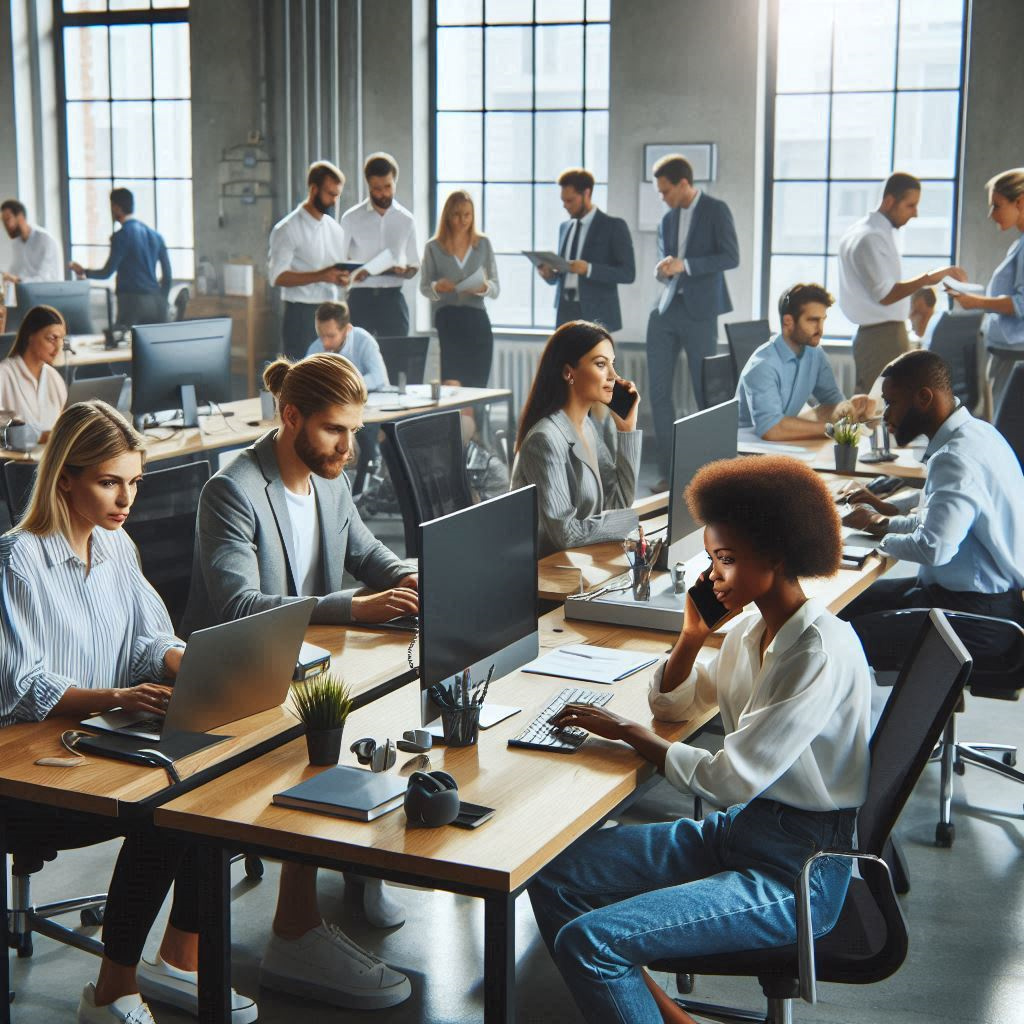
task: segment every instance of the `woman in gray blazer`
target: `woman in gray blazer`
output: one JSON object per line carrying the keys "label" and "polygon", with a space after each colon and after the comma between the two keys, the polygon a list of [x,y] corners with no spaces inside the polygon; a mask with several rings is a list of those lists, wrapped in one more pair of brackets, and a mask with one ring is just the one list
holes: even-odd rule
{"label": "woman in gray blazer", "polygon": [[[465,386],[487,387],[493,352],[493,338],[490,321],[484,306],[484,298],[497,298],[499,291],[496,262],[490,240],[476,231],[473,199],[469,193],[460,189],[452,192],[446,199],[435,236],[428,241],[424,253],[420,277],[420,290],[432,302],[440,345],[441,373],[443,379],[457,380]],[[483,271],[483,283],[462,292],[459,285],[478,271]]]}
{"label": "woman in gray blazer", "polygon": [[[639,395],[624,419],[610,412],[617,431],[617,448],[613,455],[588,413],[595,402],[610,403],[616,379],[613,342],[604,327],[584,321],[570,321],[556,330],[547,343],[520,421],[512,479],[512,489],[532,484],[537,487],[540,554],[611,540],[621,540],[638,525],[638,514],[632,510],[641,456],[642,433],[636,429]],[[633,382],[622,381],[631,393],[638,394]]]}

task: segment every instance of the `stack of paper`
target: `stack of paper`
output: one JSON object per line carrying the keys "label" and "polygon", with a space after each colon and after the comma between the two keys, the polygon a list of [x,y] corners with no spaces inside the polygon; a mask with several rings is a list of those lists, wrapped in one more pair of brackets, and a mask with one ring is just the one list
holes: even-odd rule
{"label": "stack of paper", "polygon": [[983,295],[985,292],[985,285],[975,283],[958,281],[958,280],[948,275],[940,282],[943,287],[952,291],[964,294],[974,294]]}
{"label": "stack of paper", "polygon": [[598,683],[612,684],[658,662],[657,656],[625,650],[600,647],[582,644],[570,644],[547,654],[524,666],[522,671]]}

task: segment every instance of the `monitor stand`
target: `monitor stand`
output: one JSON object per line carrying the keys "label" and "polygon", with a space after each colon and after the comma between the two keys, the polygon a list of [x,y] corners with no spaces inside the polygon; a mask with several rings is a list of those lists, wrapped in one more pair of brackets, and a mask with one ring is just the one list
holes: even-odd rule
{"label": "monitor stand", "polygon": [[195,385],[191,384],[182,384],[180,388],[183,427],[187,428],[199,426],[198,417],[198,410]]}

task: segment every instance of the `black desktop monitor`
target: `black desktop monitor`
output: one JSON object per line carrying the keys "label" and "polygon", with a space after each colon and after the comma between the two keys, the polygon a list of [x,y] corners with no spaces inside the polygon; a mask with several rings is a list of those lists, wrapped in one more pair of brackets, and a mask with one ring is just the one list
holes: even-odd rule
{"label": "black desktop monitor", "polygon": [[91,316],[90,303],[91,286],[88,280],[79,281],[39,282],[20,283],[16,285],[17,323],[33,306],[46,305],[57,309],[64,317],[69,335],[87,335],[96,333]]}
{"label": "black desktop monitor", "polygon": [[674,423],[672,464],[670,481],[667,542],[658,568],[664,569],[678,562],[684,562],[703,550],[703,540],[698,532],[699,526],[690,515],[685,499],[685,489],[699,469],[715,460],[731,458],[737,456],[738,400],[732,400],[679,419]]}
{"label": "black desktop monitor", "polygon": [[225,317],[136,326],[132,328],[132,413],[139,424],[146,415],[181,408],[185,427],[198,426],[197,405],[203,403],[230,401],[231,395],[230,359],[231,319]]}
{"label": "black desktop monitor", "polygon": [[[537,511],[535,487],[528,486],[419,525],[420,669],[423,726],[436,720],[439,710],[426,694],[430,685],[450,683],[456,674],[469,667],[474,684],[485,681],[492,664],[496,680],[538,656],[539,638],[537,619]],[[512,711],[500,715],[490,700],[481,715],[481,725],[492,724]]]}

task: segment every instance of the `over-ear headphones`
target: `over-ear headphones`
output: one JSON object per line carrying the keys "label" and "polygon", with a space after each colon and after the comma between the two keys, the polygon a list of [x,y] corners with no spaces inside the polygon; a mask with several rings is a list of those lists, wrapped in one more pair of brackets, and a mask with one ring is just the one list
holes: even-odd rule
{"label": "over-ear headphones", "polygon": [[458,816],[460,805],[457,783],[449,773],[440,770],[432,772],[415,771],[410,776],[404,802],[405,813],[410,824],[414,826],[429,827],[437,827],[449,824]]}
{"label": "over-ear headphones", "polygon": [[370,766],[371,771],[376,773],[385,771],[393,767],[397,759],[397,754],[394,742],[388,738],[383,745],[378,745],[373,738],[367,737],[356,741],[350,746],[350,751],[355,754],[360,764]]}

